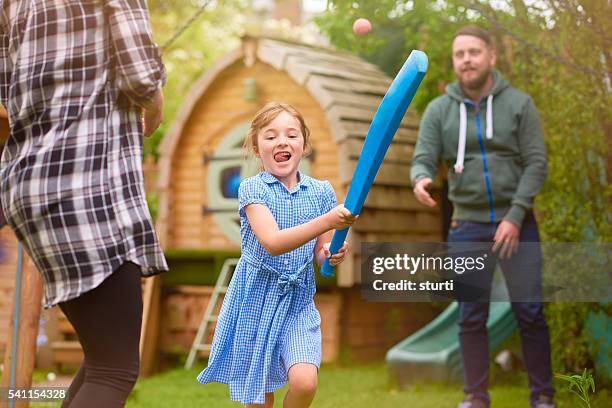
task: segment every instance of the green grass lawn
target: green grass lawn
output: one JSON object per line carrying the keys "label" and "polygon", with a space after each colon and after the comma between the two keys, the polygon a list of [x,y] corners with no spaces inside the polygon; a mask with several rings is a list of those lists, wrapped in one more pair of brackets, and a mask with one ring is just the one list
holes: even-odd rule
{"label": "green grass lawn", "polygon": [[[385,408],[398,407],[421,408],[455,408],[462,395],[461,384],[424,384],[416,385],[407,390],[393,390],[389,388],[386,369],[383,363],[363,365],[324,365],[320,373],[318,390],[312,408]],[[230,401],[227,385],[219,384],[200,385],[195,379],[201,368],[191,370],[175,369],[138,382],[127,404],[127,408],[173,408],[196,407],[211,408],[238,407],[242,405]],[[491,383],[492,408],[528,408],[528,392],[526,382],[526,376],[522,373],[509,373],[493,372]],[[556,381],[558,408],[581,408],[579,400],[562,388],[566,385]],[[608,408],[612,406],[612,393],[608,390],[597,390],[597,395],[592,408]],[[281,389],[276,394],[275,407],[282,407],[282,398],[287,389]]]}

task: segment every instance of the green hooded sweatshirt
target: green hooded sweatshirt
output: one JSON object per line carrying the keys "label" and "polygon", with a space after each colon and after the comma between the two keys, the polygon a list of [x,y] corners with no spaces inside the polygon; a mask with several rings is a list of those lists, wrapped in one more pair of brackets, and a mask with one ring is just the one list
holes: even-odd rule
{"label": "green hooded sweatshirt", "polygon": [[480,222],[495,222],[505,219],[520,227],[527,211],[532,208],[534,198],[542,186],[547,174],[546,150],[542,135],[540,120],[532,99],[526,94],[510,86],[498,72],[494,70],[492,90],[476,104],[465,96],[457,82],[446,86],[446,94],[436,98],[428,106],[422,118],[417,142],[412,162],[411,177],[413,184],[419,179],[426,177],[435,178],[439,159],[443,160],[448,168],[449,198],[454,208],[453,219]]}

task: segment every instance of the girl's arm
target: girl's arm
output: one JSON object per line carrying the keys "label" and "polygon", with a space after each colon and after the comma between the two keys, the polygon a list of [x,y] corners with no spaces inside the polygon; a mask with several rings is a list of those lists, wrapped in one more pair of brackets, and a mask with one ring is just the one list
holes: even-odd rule
{"label": "girl's arm", "polygon": [[264,204],[249,204],[244,209],[247,217],[253,231],[258,240],[270,255],[277,256],[295,249],[331,230],[345,228],[353,224],[356,218],[342,205],[337,206],[327,213],[316,218],[306,223],[290,228],[280,230],[270,210]]}

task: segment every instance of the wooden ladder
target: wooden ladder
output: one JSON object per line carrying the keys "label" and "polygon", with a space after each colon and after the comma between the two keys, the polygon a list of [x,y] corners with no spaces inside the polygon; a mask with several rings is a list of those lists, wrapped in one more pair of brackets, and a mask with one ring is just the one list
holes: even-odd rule
{"label": "wooden ladder", "polygon": [[239,259],[235,258],[230,258],[225,260],[214,288],[213,292],[205,310],[204,315],[199,327],[185,364],[186,369],[192,368],[197,356],[201,353],[205,355],[209,354],[212,348],[212,344],[204,341],[209,337],[210,327],[210,323],[217,321],[217,315],[214,314],[217,309],[217,306],[220,299],[220,295],[226,293],[232,276]]}

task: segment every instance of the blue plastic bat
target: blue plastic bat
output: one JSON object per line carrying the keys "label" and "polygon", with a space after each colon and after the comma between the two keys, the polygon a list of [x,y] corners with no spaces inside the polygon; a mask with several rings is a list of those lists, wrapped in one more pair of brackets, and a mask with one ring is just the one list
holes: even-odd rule
{"label": "blue plastic bat", "polygon": [[[367,133],[349,190],[344,205],[352,214],[357,215],[361,212],[362,207],[387,150],[399,126],[401,121],[419,86],[427,70],[428,60],[425,52],[413,50],[397,75],[379,106]],[[341,248],[348,233],[348,228],[335,231],[330,245],[330,253],[335,254]],[[329,263],[329,259],[326,259],[321,269],[321,274],[326,277],[331,277],[335,273],[333,268]]]}

